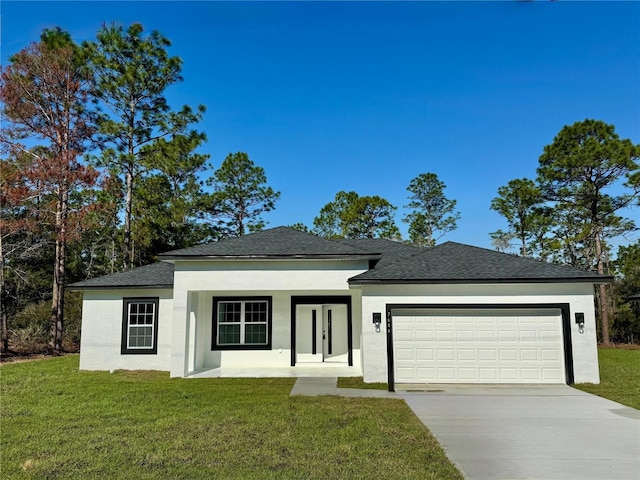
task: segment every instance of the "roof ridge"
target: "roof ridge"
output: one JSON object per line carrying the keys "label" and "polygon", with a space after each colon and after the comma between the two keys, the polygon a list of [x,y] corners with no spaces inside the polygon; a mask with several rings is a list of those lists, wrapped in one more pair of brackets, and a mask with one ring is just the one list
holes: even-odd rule
{"label": "roof ridge", "polygon": [[368,250],[356,245],[344,243],[318,236],[310,232],[305,232],[289,227],[282,226],[259,231],[236,237],[230,237],[186,248],[160,253],[159,258],[170,259],[191,258],[198,257],[205,258],[222,257],[253,258],[262,257],[266,258],[273,257],[341,257],[350,255],[357,256],[372,254]]}

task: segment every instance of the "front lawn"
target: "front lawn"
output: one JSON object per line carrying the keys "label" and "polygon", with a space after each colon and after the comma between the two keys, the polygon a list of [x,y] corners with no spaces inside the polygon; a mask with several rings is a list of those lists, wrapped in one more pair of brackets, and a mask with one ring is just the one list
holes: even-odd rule
{"label": "front lawn", "polygon": [[447,459],[435,440],[402,400],[329,397],[289,397],[295,379],[170,379],[166,373],[148,372],[78,372],[78,356],[1,366],[0,471],[3,479],[16,478],[108,478],[112,479],[151,478],[191,479],[200,478],[276,479],[287,478],[305,479],[368,478],[460,479],[461,475]]}
{"label": "front lawn", "polygon": [[573,385],[579,389],[640,410],[640,349],[599,348],[598,352],[600,371],[600,384],[579,384]]}

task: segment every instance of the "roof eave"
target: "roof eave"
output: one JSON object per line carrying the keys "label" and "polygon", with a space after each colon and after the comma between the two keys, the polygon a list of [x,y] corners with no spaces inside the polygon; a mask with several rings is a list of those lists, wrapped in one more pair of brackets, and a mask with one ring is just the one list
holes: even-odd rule
{"label": "roof eave", "polygon": [[381,258],[381,254],[327,254],[309,255],[305,254],[261,255],[168,255],[162,254],[157,257],[164,261],[189,260],[223,260],[227,261],[238,260],[371,260]]}
{"label": "roof eave", "polygon": [[65,288],[69,291],[110,290],[135,289],[173,289],[173,284],[165,285],[160,285],[156,284],[154,285],[98,285],[84,286],[80,285],[76,286],[70,285]]}
{"label": "roof eave", "polygon": [[348,280],[349,285],[373,285],[396,284],[515,284],[538,283],[588,283],[592,284],[613,283],[614,278],[609,276],[598,278],[589,277],[571,278],[507,278],[467,279],[357,279],[355,276]]}

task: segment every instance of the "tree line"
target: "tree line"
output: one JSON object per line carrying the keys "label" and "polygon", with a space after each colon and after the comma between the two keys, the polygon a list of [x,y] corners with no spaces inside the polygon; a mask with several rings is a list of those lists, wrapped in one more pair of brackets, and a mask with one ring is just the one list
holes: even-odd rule
{"label": "tree line", "polygon": [[[9,64],[1,69],[0,84],[3,123],[0,132],[1,163],[0,274],[0,315],[2,319],[2,347],[7,351],[10,326],[20,314],[42,316],[48,302],[49,346],[53,351],[62,351],[66,289],[69,283],[154,262],[157,253],[260,230],[266,225],[261,215],[274,209],[280,194],[268,185],[265,172],[243,152],[231,153],[214,172],[207,153],[202,153],[207,136],[196,127],[207,110],[203,105],[172,107],[166,99],[166,89],[181,80],[182,60],[169,54],[170,41],[156,30],[147,34],[139,23],[128,26],[104,25],[93,40],[78,44],[61,28],[45,29],[38,40],[11,56]],[[317,217],[315,232],[327,236],[382,236],[400,238],[393,220],[394,207],[381,197],[360,197],[354,192],[339,192]],[[429,245],[438,225],[432,225],[416,212],[409,228],[415,241]],[[434,174],[424,180],[441,189]],[[420,202],[420,192],[416,191],[413,202]]]}
{"label": "tree line", "polygon": [[[259,213],[272,210],[279,194],[265,185],[265,172],[241,152],[229,155],[207,180],[198,179],[210,171],[209,155],[200,152],[207,136],[196,128],[206,110],[204,106],[172,108],[164,97],[167,88],[181,80],[182,59],[168,54],[169,40],[156,31],[146,34],[139,23],[126,28],[107,24],[97,32],[96,39],[78,44],[62,28],[45,29],[39,39],[12,56],[0,75],[0,94],[3,122],[0,132],[1,163],[0,276],[0,308],[3,349],[8,348],[9,319],[34,303],[50,301],[50,349],[62,350],[65,288],[68,283],[152,262],[157,252],[180,248],[262,227]],[[48,277],[52,288],[46,287]]]}
{"label": "tree line", "polygon": [[[128,269],[155,261],[157,253],[260,230],[266,226],[263,214],[273,210],[281,194],[269,186],[265,171],[242,152],[230,153],[215,171],[203,151],[207,136],[197,128],[207,109],[202,105],[176,108],[169,105],[164,92],[172,85],[181,81],[182,59],[169,55],[170,41],[156,30],[147,34],[139,23],[127,27],[104,25],[93,40],[78,44],[61,28],[44,30],[39,39],[12,56],[0,75],[0,101],[2,105],[0,191],[0,309],[3,351],[7,351],[10,326],[19,327],[25,316],[47,316],[49,327],[49,349],[62,351],[66,299],[71,299],[73,315],[78,316],[78,298],[65,294],[65,286],[71,282]],[[617,137],[612,126],[589,120],[564,128],[540,158],[537,180],[517,179],[500,188],[490,207],[506,218],[508,230],[491,233],[496,249],[507,250],[517,241],[520,254],[606,273],[616,269],[624,275],[617,292],[629,292],[640,287],[638,244],[620,248],[617,265],[610,261],[610,240],[636,229],[634,222],[619,215],[623,209],[638,205],[638,146]],[[386,238],[403,241],[394,218],[397,207],[380,196],[362,196],[354,191],[341,191],[319,211],[311,228],[299,223],[292,226],[328,238]],[[461,215],[435,173],[422,173],[410,181],[406,216],[401,220],[408,224],[409,243],[428,248],[456,227]],[[605,326],[610,311],[620,317],[621,308],[633,331],[633,315],[620,306],[616,312],[607,288],[599,290],[603,337],[609,333]],[[605,190],[626,179],[625,192],[610,196]]]}
{"label": "tree line", "polygon": [[[616,262],[612,261],[612,241],[636,232],[640,187],[640,146],[618,136],[613,126],[598,120],[587,119],[564,127],[544,149],[540,157],[536,180],[525,178],[512,180],[498,189],[498,196],[492,200],[490,207],[505,218],[509,228],[490,233],[494,246],[499,250],[509,250],[515,243],[520,255],[572,266],[608,275],[619,274],[618,281],[612,285],[601,284],[596,288],[602,343],[610,344],[610,321],[613,316],[617,319],[616,339],[631,342],[640,340],[640,322],[636,311],[635,318],[628,301],[629,296],[640,293],[640,243],[619,247]],[[625,213],[631,213],[633,218],[624,217]]]}

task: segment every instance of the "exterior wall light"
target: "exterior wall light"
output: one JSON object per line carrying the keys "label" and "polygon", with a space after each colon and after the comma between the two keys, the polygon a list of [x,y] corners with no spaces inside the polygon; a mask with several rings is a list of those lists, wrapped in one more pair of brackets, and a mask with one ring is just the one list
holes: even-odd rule
{"label": "exterior wall light", "polygon": [[376,333],[380,333],[381,329],[381,324],[382,318],[381,313],[377,312],[373,312],[373,323],[375,326],[375,331]]}
{"label": "exterior wall light", "polygon": [[584,334],[584,326],[585,324],[584,313],[575,313],[575,322],[578,326],[578,330],[580,334]]}

